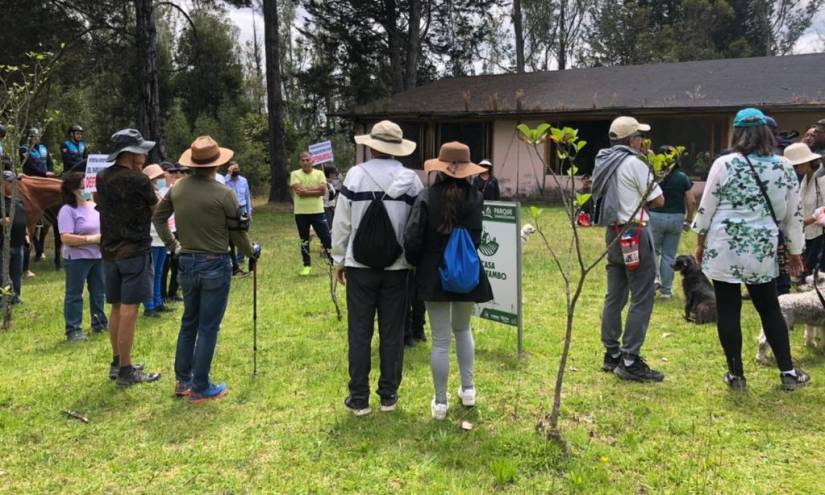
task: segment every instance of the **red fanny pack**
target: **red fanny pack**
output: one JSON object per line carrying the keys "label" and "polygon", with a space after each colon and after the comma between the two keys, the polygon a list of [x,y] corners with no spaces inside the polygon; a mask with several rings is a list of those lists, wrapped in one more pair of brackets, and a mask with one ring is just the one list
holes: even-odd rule
{"label": "red fanny pack", "polygon": [[[627,270],[634,271],[638,269],[640,265],[640,242],[642,231],[644,227],[642,223],[639,223],[628,227],[621,236],[619,240],[623,261]],[[622,231],[622,227],[615,224],[614,229],[617,235]],[[640,222],[642,222],[644,217],[644,210],[641,210]]]}

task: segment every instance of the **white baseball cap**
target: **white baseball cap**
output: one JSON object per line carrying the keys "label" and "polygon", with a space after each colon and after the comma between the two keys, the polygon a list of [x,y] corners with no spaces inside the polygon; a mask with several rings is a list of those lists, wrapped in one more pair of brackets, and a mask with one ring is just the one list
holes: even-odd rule
{"label": "white baseball cap", "polygon": [[609,136],[612,141],[624,139],[633,135],[640,131],[647,132],[651,130],[650,125],[638,122],[635,118],[627,116],[621,116],[612,121],[609,130]]}

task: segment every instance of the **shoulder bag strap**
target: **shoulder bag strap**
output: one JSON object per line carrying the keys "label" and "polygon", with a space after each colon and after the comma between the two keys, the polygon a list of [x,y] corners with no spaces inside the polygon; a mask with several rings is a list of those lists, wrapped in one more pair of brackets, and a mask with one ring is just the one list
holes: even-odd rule
{"label": "shoulder bag strap", "polygon": [[747,163],[752,173],[762,195],[765,201],[772,218],[778,229],[780,234],[782,233],[781,228],[773,208],[772,204],[765,188],[758,174],[749,158],[746,155],[742,154],[743,157]]}
{"label": "shoulder bag strap", "polygon": [[387,193],[386,191],[380,183],[368,172],[366,167],[362,165],[360,165],[361,170],[369,177],[371,181],[375,183],[378,188],[382,191],[383,195],[381,199],[382,200],[387,197]]}

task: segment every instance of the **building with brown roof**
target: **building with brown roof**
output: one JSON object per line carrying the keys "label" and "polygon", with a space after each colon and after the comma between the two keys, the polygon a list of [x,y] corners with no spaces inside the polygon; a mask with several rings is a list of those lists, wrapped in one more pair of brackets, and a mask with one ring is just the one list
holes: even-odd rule
{"label": "building with brown roof", "polygon": [[[355,123],[356,132],[367,132],[374,122],[387,118],[400,123],[407,137],[420,143],[417,152],[403,161],[411,168],[420,168],[425,160],[434,157],[443,142],[458,140],[470,145],[473,160],[491,159],[505,195],[522,196],[533,193],[545,179],[541,162],[518,138],[515,128],[518,123],[533,125],[542,122],[578,128],[581,137],[588,142],[578,165],[583,174],[590,172],[597,149],[608,146],[607,130],[611,120],[621,114],[631,115],[652,125],[651,137],[655,145],[670,144],[686,146],[685,169],[699,176],[710,166],[710,159],[727,146],[734,112],[745,106],[756,106],[776,119],[781,131],[804,133],[809,124],[825,116],[825,53],[779,57],[762,57],[629,66],[604,67],[520,74],[491,75],[445,79],[354,108],[344,115]],[[558,168],[554,150],[547,144],[539,152]],[[364,160],[363,150],[358,150],[358,161]]]}

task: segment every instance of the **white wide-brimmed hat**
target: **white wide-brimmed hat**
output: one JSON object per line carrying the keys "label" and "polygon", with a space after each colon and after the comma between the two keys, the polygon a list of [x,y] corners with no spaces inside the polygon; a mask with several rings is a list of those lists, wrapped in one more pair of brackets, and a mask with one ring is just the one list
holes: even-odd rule
{"label": "white wide-brimmed hat", "polygon": [[788,160],[794,165],[800,165],[821,159],[822,155],[812,152],[807,144],[800,142],[789,145],[785,149],[783,155]]}
{"label": "white wide-brimmed hat", "polygon": [[394,156],[400,157],[407,156],[413,153],[417,146],[415,142],[403,138],[403,133],[400,127],[395,123],[388,120],[384,120],[375,124],[372,128],[370,134],[364,135],[357,135],[354,139],[356,143],[364,145],[379,152]]}

